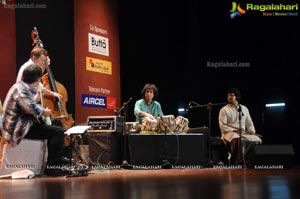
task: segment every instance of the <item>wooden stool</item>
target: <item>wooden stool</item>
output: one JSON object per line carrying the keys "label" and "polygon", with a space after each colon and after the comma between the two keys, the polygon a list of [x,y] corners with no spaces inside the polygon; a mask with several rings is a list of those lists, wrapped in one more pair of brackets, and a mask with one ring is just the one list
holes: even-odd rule
{"label": "wooden stool", "polygon": [[47,157],[47,142],[43,140],[37,140],[23,139],[19,145],[13,147],[5,140],[1,138],[0,147],[0,175],[5,175],[10,174],[16,171],[27,169],[32,171],[36,175],[43,175],[46,163]]}

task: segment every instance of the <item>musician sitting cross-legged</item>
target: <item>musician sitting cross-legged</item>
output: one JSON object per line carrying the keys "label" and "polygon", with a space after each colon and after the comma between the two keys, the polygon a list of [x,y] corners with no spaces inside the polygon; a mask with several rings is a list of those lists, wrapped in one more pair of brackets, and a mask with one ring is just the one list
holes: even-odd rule
{"label": "musician sitting cross-legged", "polygon": [[141,123],[145,118],[154,119],[158,119],[156,118],[165,115],[163,114],[161,106],[159,102],[154,99],[156,99],[158,95],[158,91],[157,87],[153,84],[147,83],[149,84],[144,85],[144,86],[141,92],[142,97],[143,98],[135,102],[134,113],[136,117],[136,122],[137,122]]}
{"label": "musician sitting cross-legged", "polygon": [[55,166],[64,164],[62,156],[63,155],[64,139],[64,129],[60,127],[45,124],[40,118],[44,116],[48,116],[51,114],[51,110],[45,108],[34,100],[40,92],[32,92],[39,86],[42,75],[42,69],[34,63],[24,68],[21,81],[16,83],[10,88],[3,104],[3,114],[1,124],[2,128],[1,130],[3,139],[4,139],[12,146],[16,146],[21,142],[23,138],[47,140],[48,155],[47,160],[47,167],[44,174],[52,175],[51,174],[57,175],[57,173],[52,173],[52,167],[48,170],[49,166]]}
{"label": "musician sitting cross-legged", "polygon": [[[235,88],[227,90],[227,98],[228,104],[221,108],[219,115],[219,124],[222,135],[222,138],[226,146],[229,153],[229,158],[230,164],[241,164],[245,165],[246,161],[245,158],[250,148],[253,144],[257,144],[262,142],[262,141],[258,134],[256,134],[254,125],[248,109],[246,106],[240,104],[241,94],[239,90]],[[243,137],[240,140],[240,135]]]}
{"label": "musician sitting cross-legged", "polygon": [[157,119],[162,116],[164,115],[162,110],[161,105],[158,101],[154,100],[157,98],[158,94],[158,89],[155,84],[148,83],[147,84],[146,83],[141,91],[141,93],[142,99],[137,100],[135,103],[134,110],[134,114],[138,123],[141,124],[141,130],[144,131],[157,131],[158,123]]}

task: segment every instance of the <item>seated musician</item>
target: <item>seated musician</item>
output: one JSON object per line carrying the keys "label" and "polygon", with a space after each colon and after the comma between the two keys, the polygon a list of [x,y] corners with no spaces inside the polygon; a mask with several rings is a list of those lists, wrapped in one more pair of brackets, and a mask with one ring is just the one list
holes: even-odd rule
{"label": "seated musician", "polygon": [[[26,67],[22,73],[22,81],[15,83],[10,89],[3,104],[3,114],[1,124],[2,137],[12,146],[18,145],[22,140],[23,138],[34,139],[43,139],[47,140],[48,153],[47,162],[47,166],[45,174],[50,175],[60,175],[53,169],[52,171],[53,166],[57,166],[59,164],[65,164],[65,158],[63,158],[64,136],[64,129],[60,127],[45,124],[39,119],[43,116],[48,116],[51,114],[51,110],[42,106],[35,101],[40,92],[33,92],[34,89],[38,89],[42,75],[42,70],[40,66],[33,64]],[[52,167],[48,169],[50,165]]]}
{"label": "seated musician", "polygon": [[[248,109],[246,106],[240,104],[241,99],[241,95],[240,91],[236,88],[232,88],[227,91],[227,98],[228,104],[221,108],[219,112],[219,124],[223,140],[226,146],[229,153],[229,158],[230,164],[244,164],[248,161],[244,159],[246,157],[247,153],[250,148],[252,144],[257,144],[263,141],[257,136],[253,122]],[[240,141],[240,133],[242,136],[242,144]]]}
{"label": "seated musician", "polygon": [[148,84],[145,85],[141,91],[142,99],[136,101],[134,109],[134,113],[136,118],[136,122],[142,123],[142,121],[146,118],[148,118],[152,120],[156,119],[156,118],[164,115],[162,111],[162,109],[160,103],[154,99],[158,97],[158,91],[157,87],[153,84],[148,83]]}

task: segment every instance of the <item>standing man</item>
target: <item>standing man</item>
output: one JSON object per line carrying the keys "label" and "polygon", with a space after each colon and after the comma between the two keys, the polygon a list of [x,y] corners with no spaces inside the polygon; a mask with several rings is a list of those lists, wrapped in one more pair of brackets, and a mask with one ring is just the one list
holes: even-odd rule
{"label": "standing man", "polygon": [[[256,134],[254,125],[248,109],[248,108],[240,103],[241,99],[241,95],[240,91],[236,88],[232,88],[227,91],[227,98],[228,104],[221,108],[219,115],[219,124],[222,136],[224,142],[230,155],[229,156],[230,164],[245,164],[244,159],[248,151],[252,144],[257,144],[263,142]],[[242,144],[240,141],[240,133],[242,136]]]}

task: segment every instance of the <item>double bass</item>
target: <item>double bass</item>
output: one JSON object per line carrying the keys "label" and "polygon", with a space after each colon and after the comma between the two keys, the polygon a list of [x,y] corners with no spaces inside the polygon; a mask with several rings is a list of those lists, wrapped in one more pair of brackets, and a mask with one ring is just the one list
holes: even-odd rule
{"label": "double bass", "polygon": [[[72,127],[75,123],[73,118],[72,117],[67,111],[65,107],[66,107],[66,103],[68,100],[68,96],[66,88],[60,82],[56,81],[51,70],[50,66],[46,62],[46,73],[43,75],[42,80],[43,86],[49,90],[53,90],[52,91],[60,94],[63,96],[61,100],[56,99],[52,97],[46,96],[44,96],[43,103],[44,101],[44,106],[47,107],[52,110],[51,116],[50,116],[52,120],[56,119],[60,119],[62,124],[63,129],[68,129]],[[31,33],[31,35],[33,42],[32,46],[43,48],[43,42],[40,40],[38,32],[36,27],[34,27]]]}

